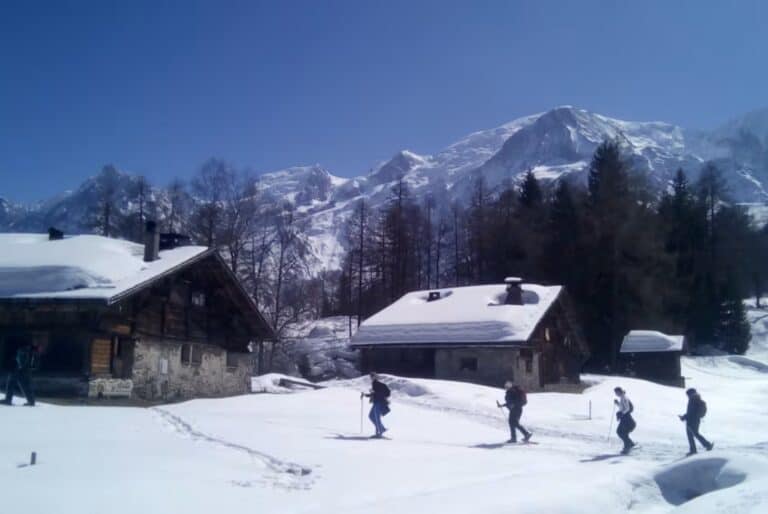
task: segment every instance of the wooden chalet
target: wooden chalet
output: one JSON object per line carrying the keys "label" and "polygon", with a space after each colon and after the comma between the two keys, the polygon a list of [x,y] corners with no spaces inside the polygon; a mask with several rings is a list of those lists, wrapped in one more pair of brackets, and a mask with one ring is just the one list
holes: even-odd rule
{"label": "wooden chalet", "polygon": [[620,351],[620,362],[626,375],[656,382],[665,385],[680,387],[685,387],[685,380],[682,376],[680,358],[687,348],[684,335],[669,335],[658,331],[646,330],[632,330],[624,337]]}
{"label": "wooden chalet", "polygon": [[500,386],[507,380],[512,380],[528,390],[542,390],[551,384],[578,383],[581,369],[589,354],[577,323],[569,308],[564,289],[559,286],[544,286],[524,283],[518,278],[507,278],[506,284],[475,286],[411,292],[363,322],[352,340],[352,346],[361,350],[363,370],[382,372],[405,376],[457,380]]}
{"label": "wooden chalet", "polygon": [[30,341],[40,348],[40,365],[33,378],[38,394],[62,396],[126,396],[149,400],[169,400],[185,398],[249,393],[252,372],[262,364],[259,357],[264,341],[274,340],[273,331],[216,250],[195,246],[176,246],[187,242],[177,234],[162,237],[149,222],[146,245],[92,235],[61,238],[59,234],[0,234],[0,374],[12,368],[16,348]]}

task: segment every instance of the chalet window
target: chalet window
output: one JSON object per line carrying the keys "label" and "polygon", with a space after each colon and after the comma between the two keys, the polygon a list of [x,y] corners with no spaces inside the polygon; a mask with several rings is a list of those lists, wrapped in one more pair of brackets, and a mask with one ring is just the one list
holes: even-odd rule
{"label": "chalet window", "polygon": [[522,359],[524,363],[526,373],[533,373],[533,352],[529,349],[520,349],[520,355],[519,359]]}
{"label": "chalet window", "polygon": [[182,344],[181,351],[181,363],[184,365],[191,365],[191,360],[192,346],[189,344]]}
{"label": "chalet window", "polygon": [[204,307],[205,305],[206,298],[204,293],[199,291],[197,292],[193,292],[191,296],[191,304],[196,307]]}
{"label": "chalet window", "polygon": [[478,367],[478,363],[477,358],[473,357],[466,357],[460,359],[460,366],[459,371],[477,371]]}
{"label": "chalet window", "polygon": [[192,345],[191,357],[191,361],[192,365],[199,365],[202,363],[203,349],[200,345]]}
{"label": "chalet window", "polygon": [[239,360],[238,358],[239,354],[232,352],[227,351],[226,354],[226,364],[227,368],[237,368],[239,364]]}

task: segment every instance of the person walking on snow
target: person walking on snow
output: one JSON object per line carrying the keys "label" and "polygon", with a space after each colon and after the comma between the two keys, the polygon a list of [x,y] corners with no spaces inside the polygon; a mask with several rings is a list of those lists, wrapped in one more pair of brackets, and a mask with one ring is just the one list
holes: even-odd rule
{"label": "person walking on snow", "polygon": [[628,435],[636,428],[636,424],[632,416],[633,408],[632,403],[627,396],[625,391],[621,387],[616,387],[614,391],[617,398],[613,401],[617,407],[616,415],[618,422],[618,426],[616,432],[618,436],[623,442],[624,446],[621,452],[622,455],[627,455],[636,444]]}
{"label": "person walking on snow", "polygon": [[696,438],[707,451],[711,451],[714,445],[705,438],[699,433],[699,428],[701,420],[706,414],[706,404],[695,389],[691,388],[686,391],[688,398],[687,413],[678,417],[686,423],[686,429],[689,446],[689,456],[697,453],[695,440]]}
{"label": "person walking on snow", "polygon": [[372,438],[381,438],[387,430],[383,425],[381,418],[387,414],[390,410],[388,404],[388,399],[391,393],[387,385],[380,381],[376,373],[370,372],[371,383],[372,381],[370,393],[361,393],[361,397],[368,397],[372,406],[368,416],[375,428],[375,434]]}
{"label": "person walking on snow", "polygon": [[26,406],[35,406],[35,397],[30,377],[32,370],[37,367],[38,355],[38,350],[35,345],[28,343],[18,347],[15,357],[16,369],[8,375],[6,386],[6,390],[5,399],[1,402],[6,405],[12,405],[15,387],[19,388],[26,398]]}
{"label": "person walking on snow", "polygon": [[523,435],[523,441],[527,443],[533,435],[523,427],[520,423],[523,408],[527,403],[527,394],[518,386],[509,381],[505,383],[506,394],[505,392],[505,403],[501,404],[497,402],[498,407],[507,407],[509,410],[509,418],[510,438],[509,443],[517,443],[516,432],[518,429]]}

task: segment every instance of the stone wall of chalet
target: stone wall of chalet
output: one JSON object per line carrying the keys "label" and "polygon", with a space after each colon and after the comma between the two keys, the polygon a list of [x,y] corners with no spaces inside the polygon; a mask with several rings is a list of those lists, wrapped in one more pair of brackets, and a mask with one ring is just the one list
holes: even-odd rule
{"label": "stone wall of chalet", "polygon": [[531,350],[512,348],[479,348],[463,347],[461,348],[445,348],[437,349],[435,356],[435,377],[439,379],[464,381],[483,384],[496,387],[502,387],[506,380],[512,380],[528,391],[541,390],[540,368],[539,364],[540,354]]}
{"label": "stone wall of chalet", "polygon": [[245,394],[250,392],[250,381],[253,368],[252,354],[228,352],[218,346],[148,337],[143,337],[135,342],[131,377],[133,381],[133,396],[147,400],[172,400],[199,397],[209,397]]}

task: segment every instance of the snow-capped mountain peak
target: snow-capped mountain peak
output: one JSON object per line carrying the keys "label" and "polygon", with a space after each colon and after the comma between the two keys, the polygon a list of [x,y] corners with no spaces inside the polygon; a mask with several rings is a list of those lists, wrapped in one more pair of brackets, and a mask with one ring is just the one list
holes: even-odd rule
{"label": "snow-capped mountain peak", "polygon": [[[734,200],[746,202],[768,201],[768,109],[758,110],[732,121],[712,132],[692,131],[664,122],[641,122],[620,120],[568,105],[563,105],[547,111],[519,118],[490,129],[473,132],[429,156],[409,150],[401,150],[366,174],[351,178],[337,177],[319,164],[293,167],[263,174],[259,179],[260,200],[266,205],[281,206],[287,201],[295,207],[314,247],[319,268],[335,268],[342,252],[341,231],[357,200],[363,199],[372,207],[383,205],[389,199],[391,186],[401,178],[407,183],[415,200],[429,194],[445,205],[454,200],[465,200],[475,177],[482,174],[489,189],[509,181],[516,182],[529,168],[543,181],[567,180],[584,183],[589,163],[597,146],[606,139],[618,140],[633,168],[647,176],[659,192],[666,188],[675,171],[682,167],[694,181],[705,159],[715,159],[728,182]],[[113,169],[86,180],[76,191],[30,207],[17,206],[7,201],[0,201],[0,230],[45,230],[50,225],[60,226],[69,232],[90,231],[82,222],[83,214],[96,200],[95,190],[109,177],[118,182],[120,191],[127,190],[135,178]]]}

